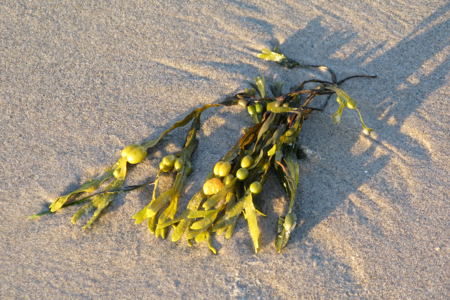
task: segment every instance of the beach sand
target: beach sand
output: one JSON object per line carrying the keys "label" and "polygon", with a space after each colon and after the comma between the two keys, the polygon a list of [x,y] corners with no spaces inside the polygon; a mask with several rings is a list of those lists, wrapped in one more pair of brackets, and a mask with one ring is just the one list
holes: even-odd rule
{"label": "beach sand", "polygon": [[[421,299],[445,299],[450,295],[449,211],[450,169],[449,58],[450,6],[447,1],[165,1],[161,4],[142,1],[31,1],[4,1],[0,6],[0,295],[0,299]],[[312,76],[327,79],[325,74],[302,70],[290,71],[255,57],[261,49],[278,44],[285,54],[306,63],[327,65],[337,71],[339,77],[362,73],[379,75],[377,79],[354,79],[343,86],[358,102],[368,124],[376,130],[370,138],[362,135],[356,115],[346,112],[340,125],[332,124],[330,117],[337,105],[331,102],[324,113],[315,113],[306,121],[300,141],[310,155],[301,163],[301,175],[296,211],[302,223],[281,255],[273,247],[277,214],[281,214],[287,201],[274,178],[269,179],[264,196],[266,218],[259,218],[263,232],[261,252],[255,255],[245,222],[241,220],[232,240],[216,239],[219,255],[213,256],[203,244],[193,246],[158,240],[147,232],[146,226],[135,225],[130,217],[148,202],[152,190],[134,191],[120,197],[89,231],[69,223],[74,207],[38,220],[27,220],[27,216],[39,212],[51,201],[116,161],[122,146],[154,137],[192,109],[206,103],[214,103],[243,88],[258,75],[285,81],[291,86]],[[237,108],[216,109],[205,114],[198,152],[194,156],[195,168],[187,194],[192,194],[211,167],[236,141],[242,128],[251,124],[244,110]],[[185,131],[181,130],[171,134],[146,163],[132,170],[129,185],[154,176],[160,156],[179,148]]]}

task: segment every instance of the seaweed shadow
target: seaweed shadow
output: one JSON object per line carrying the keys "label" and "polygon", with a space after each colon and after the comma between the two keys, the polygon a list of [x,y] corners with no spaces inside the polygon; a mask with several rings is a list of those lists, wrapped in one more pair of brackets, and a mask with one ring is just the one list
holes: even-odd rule
{"label": "seaweed shadow", "polygon": [[[303,224],[297,228],[292,237],[291,244],[297,244],[304,239],[315,226],[327,218],[340,206],[345,205],[348,214],[356,215],[358,221],[365,226],[368,220],[367,216],[353,204],[349,197],[353,193],[363,196],[357,189],[372,179],[381,171],[398,152],[405,152],[416,159],[427,161],[430,157],[428,150],[420,142],[401,132],[402,125],[409,116],[417,111],[429,95],[447,83],[445,79],[450,66],[448,58],[430,73],[421,75],[420,69],[425,62],[440,53],[448,44],[448,31],[450,20],[438,20],[449,11],[450,5],[445,5],[437,10],[420,24],[408,36],[367,63],[363,63],[385,45],[381,44],[369,49],[361,56],[354,55],[344,61],[332,57],[336,48],[351,42],[356,34],[345,32],[334,32],[323,26],[319,18],[312,21],[304,28],[289,38],[280,46],[281,50],[294,58],[299,45],[303,45],[300,56],[313,57],[315,47],[328,50],[328,57],[315,63],[324,64],[332,68],[344,65],[359,69],[358,73],[378,74],[379,78],[374,82],[364,82],[371,88],[361,93],[361,98],[372,99],[362,106],[367,123],[375,127],[381,137],[376,139],[369,138],[370,146],[362,153],[354,155],[351,150],[361,137],[355,121],[352,128],[343,128],[344,124],[329,131],[323,119],[313,117],[307,122],[301,143],[307,145],[313,144],[316,148],[315,152],[322,156],[321,162],[307,162],[303,168],[308,176],[302,176],[298,199],[297,212]],[[390,154],[377,157],[373,156],[377,147],[383,147]],[[345,85],[352,85],[350,92],[354,91],[362,84],[356,80]],[[312,43],[306,34],[312,32],[319,38]],[[380,209],[369,199],[363,198],[372,209]],[[367,225],[375,234],[382,235],[376,228]],[[334,105],[330,104],[326,111],[330,113]],[[424,45],[419,53],[416,45]],[[340,140],[339,147],[332,143]],[[395,118],[395,122],[386,122],[391,118]],[[389,149],[396,149],[395,153]]]}

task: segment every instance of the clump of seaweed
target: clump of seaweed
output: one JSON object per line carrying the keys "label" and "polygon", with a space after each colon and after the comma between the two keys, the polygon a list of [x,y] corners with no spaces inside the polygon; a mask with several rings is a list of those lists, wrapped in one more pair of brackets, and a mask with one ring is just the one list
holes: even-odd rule
{"label": "clump of seaweed", "polygon": [[[276,231],[275,248],[279,252],[286,246],[293,231],[297,225],[297,218],[294,211],[300,172],[298,160],[304,156],[298,141],[305,120],[315,111],[322,111],[324,107],[313,107],[312,103],[318,96],[328,95],[327,102],[334,94],[339,107],[332,117],[334,123],[339,123],[345,109],[354,110],[359,117],[363,133],[368,135],[373,130],[365,124],[360,110],[355,101],[340,86],[349,79],[360,77],[372,78],[376,76],[356,75],[338,80],[335,71],[325,66],[303,64],[284,55],[277,48],[273,50],[263,49],[258,58],[274,62],[287,69],[300,68],[318,69],[329,73],[331,80],[310,79],[302,82],[288,93],[283,93],[283,84],[278,82],[267,85],[264,77],[257,77],[251,88],[227,98],[223,102],[205,105],[196,109],[164,131],[156,139],[140,144],[129,145],[124,148],[118,161],[97,177],[86,181],[72,192],[59,197],[51,203],[48,209],[30,217],[35,218],[56,212],[63,208],[75,205],[82,205],[71,219],[74,224],[83,215],[93,211],[92,216],[82,228],[88,229],[112,202],[120,192],[126,192],[149,185],[153,185],[153,192],[149,203],[133,216],[137,225],[147,221],[148,230],[157,237],[166,238],[171,228],[171,240],[176,243],[184,236],[189,244],[205,242],[211,251],[217,254],[212,242],[213,234],[223,234],[227,240],[232,237],[238,219],[243,216],[247,222],[255,253],[260,250],[260,229],[257,221],[264,214],[255,207],[255,198],[261,193],[270,172],[274,171],[286,192],[289,203],[286,214],[279,217]],[[201,128],[201,114],[209,108],[233,105],[239,105],[246,108],[254,124],[246,129],[235,145],[215,164],[199,189],[189,201],[184,209],[179,210],[179,201],[194,165],[192,158],[198,144],[197,133]],[[170,132],[190,124],[182,150],[163,157],[154,180],[149,180],[140,185],[124,186],[129,165],[139,164],[145,159],[150,151]],[[159,183],[162,173],[171,174],[174,178],[171,186],[162,191]]]}

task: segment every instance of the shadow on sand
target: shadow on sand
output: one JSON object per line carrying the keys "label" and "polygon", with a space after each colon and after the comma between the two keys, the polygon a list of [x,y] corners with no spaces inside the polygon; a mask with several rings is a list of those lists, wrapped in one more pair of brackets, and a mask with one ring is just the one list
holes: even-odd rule
{"label": "shadow on sand", "polygon": [[[436,12],[417,26],[413,32],[394,46],[371,60],[385,45],[381,44],[369,49],[358,49],[358,54],[343,60],[332,58],[337,49],[352,42],[356,35],[350,32],[335,32],[323,26],[320,18],[313,19],[305,28],[298,31],[280,45],[281,51],[294,58],[307,63],[326,65],[336,70],[340,78],[356,73],[376,74],[380,77],[374,81],[359,79],[345,84],[352,95],[357,93],[357,88],[368,86],[361,95],[361,102],[365,98],[371,100],[361,103],[367,123],[380,133],[381,140],[371,139],[370,145],[363,154],[353,155],[350,150],[360,138],[360,128],[356,121],[346,127],[346,123],[329,131],[332,123],[313,115],[306,123],[301,142],[303,145],[315,144],[323,145],[314,151],[324,158],[320,162],[306,161],[301,180],[296,211],[303,224],[293,232],[289,248],[298,243],[319,223],[331,214],[348,199],[349,195],[356,192],[359,187],[376,176],[391,159],[390,154],[374,158],[373,154],[378,146],[388,144],[400,150],[407,143],[409,154],[419,159],[428,160],[428,151],[416,141],[400,131],[404,121],[422,105],[429,95],[445,84],[445,76],[450,68],[448,59],[430,73],[425,75],[417,74],[423,64],[440,52],[448,45],[448,36],[449,20],[436,23],[437,19],[449,11],[450,4],[436,10]],[[229,139],[227,146],[232,146],[237,137],[229,133],[230,121],[238,126],[244,113],[232,117],[226,116],[228,122],[215,129],[214,135],[200,137],[200,143],[207,146],[201,151],[216,152],[207,145],[216,145],[219,140]],[[249,64],[228,64],[213,62],[203,62],[202,64],[240,75],[258,74],[259,70]],[[276,219],[268,203],[262,207],[269,216],[266,221],[262,221],[263,233],[263,244],[272,243],[275,237],[274,231]],[[363,224],[366,220],[365,216],[349,205],[348,214],[359,214],[359,219]],[[125,196],[120,196],[109,210],[115,210],[123,204]],[[268,28],[268,33],[272,33],[272,27],[252,17],[251,22]],[[281,68],[271,63],[268,72],[279,73]],[[342,164],[333,165],[335,159],[345,162],[351,162],[351,167]],[[143,205],[148,201],[149,193],[144,193],[140,200]],[[155,128],[155,134],[148,139],[155,138],[164,128]],[[171,133],[179,140],[183,140],[183,133]],[[193,181],[198,184],[203,175],[195,175]],[[194,161],[201,161],[200,150],[194,156]],[[331,100],[327,112],[331,111],[335,107]],[[395,117],[395,123],[388,125],[386,121]],[[429,45],[421,48],[419,53],[415,45]],[[315,49],[320,49],[321,57],[317,58]],[[332,143],[340,139],[339,148]],[[408,79],[412,76],[417,77],[413,83]],[[275,184],[269,183],[268,189],[274,188]],[[316,38],[310,39],[312,33]],[[212,115],[208,113],[206,119]],[[162,149],[164,145],[156,147]],[[241,222],[239,227],[245,226]],[[176,120],[171,120],[168,125]]]}

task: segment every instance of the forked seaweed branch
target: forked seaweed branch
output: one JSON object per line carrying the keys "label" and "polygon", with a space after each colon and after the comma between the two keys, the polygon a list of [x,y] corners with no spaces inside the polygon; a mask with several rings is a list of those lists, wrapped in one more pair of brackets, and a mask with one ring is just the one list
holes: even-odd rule
{"label": "forked seaweed branch", "polygon": [[[127,145],[121,152],[120,158],[99,176],[86,181],[73,191],[54,200],[46,210],[30,217],[35,218],[48,214],[52,214],[64,208],[75,205],[81,205],[70,220],[75,223],[84,215],[91,215],[83,227],[87,229],[99,218],[107,207],[116,199],[118,194],[151,185],[153,189],[152,196],[148,203],[133,216],[136,224],[146,223],[150,232],[157,237],[165,238],[170,234],[172,242],[177,242],[184,237],[189,244],[205,242],[213,253],[217,253],[212,240],[215,234],[223,234],[227,239],[231,238],[239,218],[243,216],[247,222],[255,253],[260,250],[260,238],[261,232],[257,220],[266,215],[255,206],[255,199],[262,191],[270,172],[275,173],[286,193],[289,204],[286,213],[279,217],[276,231],[275,248],[279,252],[286,246],[298,222],[294,208],[300,176],[299,158],[305,157],[299,142],[303,124],[314,111],[322,111],[331,97],[335,97],[338,107],[332,117],[333,123],[339,123],[345,109],[355,111],[359,117],[363,133],[368,135],[373,130],[365,124],[357,102],[340,86],[346,81],[355,78],[373,78],[377,76],[355,75],[339,80],[335,71],[326,66],[304,64],[286,56],[278,50],[263,49],[258,57],[289,69],[298,68],[317,69],[329,74],[330,80],[311,79],[301,82],[287,93],[283,93],[283,84],[278,82],[267,84],[263,77],[257,77],[252,87],[234,95],[217,104],[208,104],[196,109],[164,131],[155,139],[144,143]],[[193,155],[198,145],[197,133],[201,128],[201,116],[204,111],[211,108],[238,105],[246,108],[254,124],[246,129],[235,145],[215,164],[199,189],[187,203],[186,207],[180,208],[180,199],[183,195],[189,176],[194,167]],[[130,165],[140,164],[170,131],[191,124],[187,133],[184,144],[181,150],[163,157],[159,165],[159,171],[154,177],[139,185],[125,186]],[[164,189],[159,183],[162,175],[173,176],[172,185]],[[327,96],[326,104],[319,107],[313,107],[314,100],[323,95]],[[263,201],[270,201],[264,197]]]}

